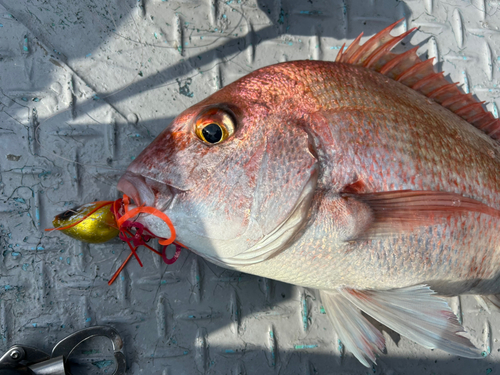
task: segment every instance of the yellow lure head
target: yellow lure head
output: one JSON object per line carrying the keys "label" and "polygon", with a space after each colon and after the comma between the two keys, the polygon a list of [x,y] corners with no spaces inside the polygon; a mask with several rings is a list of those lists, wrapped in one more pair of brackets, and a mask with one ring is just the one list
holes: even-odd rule
{"label": "yellow lure head", "polygon": [[81,241],[91,243],[101,243],[106,242],[117,236],[119,232],[114,213],[112,211],[113,201],[99,201],[97,202],[89,203],[66,211],[56,216],[53,221],[54,229],[58,230],[69,236]]}

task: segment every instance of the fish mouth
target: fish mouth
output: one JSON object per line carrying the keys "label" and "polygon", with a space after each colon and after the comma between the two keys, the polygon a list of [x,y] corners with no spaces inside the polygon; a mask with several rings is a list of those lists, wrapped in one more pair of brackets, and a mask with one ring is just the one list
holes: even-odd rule
{"label": "fish mouth", "polygon": [[145,178],[137,174],[127,171],[120,179],[117,185],[117,189],[123,193],[131,198],[137,206],[144,205],[154,207],[155,203],[155,195],[152,189],[146,182]]}

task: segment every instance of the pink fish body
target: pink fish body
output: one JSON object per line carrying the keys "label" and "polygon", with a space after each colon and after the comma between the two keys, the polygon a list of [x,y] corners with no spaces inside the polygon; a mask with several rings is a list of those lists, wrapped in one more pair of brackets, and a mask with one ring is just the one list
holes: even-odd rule
{"label": "pink fish body", "polygon": [[[179,241],[201,256],[224,267],[320,290],[322,302],[345,346],[366,366],[384,346],[384,337],[361,315],[360,310],[394,330],[424,346],[467,357],[479,357],[478,352],[466,338],[458,334],[462,328],[445,302],[433,293],[451,295],[474,293],[488,295],[500,293],[500,148],[496,140],[500,123],[469,95],[465,95],[432,70],[432,62],[418,60],[413,50],[401,56],[388,52],[404,36],[390,37],[390,26],[361,46],[358,40],[334,62],[298,61],[273,65],[251,73],[183,112],[134,160],[117,186],[137,203],[155,207],[171,217]],[[153,215],[138,218],[159,237],[169,237],[170,230]]]}

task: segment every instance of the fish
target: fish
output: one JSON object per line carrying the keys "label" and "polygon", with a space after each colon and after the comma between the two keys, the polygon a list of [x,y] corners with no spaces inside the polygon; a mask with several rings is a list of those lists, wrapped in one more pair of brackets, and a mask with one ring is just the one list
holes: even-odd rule
{"label": "fish", "polygon": [[[219,266],[317,290],[331,323],[345,347],[367,368],[385,349],[385,338],[365,315],[425,347],[468,358],[481,358],[442,295],[478,294],[495,301],[500,291],[500,121],[483,108],[483,104],[435,71],[432,59],[423,60],[417,56],[416,47],[399,54],[390,51],[415,29],[392,37],[391,32],[401,19],[361,44],[361,35],[347,48],[342,47],[335,61],[290,61],[261,68],[228,85],[179,114],[129,166],[116,187],[132,199],[131,206],[150,206],[170,217],[178,240],[197,255]],[[158,216],[142,214],[135,219],[160,238],[168,238],[172,232]]]}

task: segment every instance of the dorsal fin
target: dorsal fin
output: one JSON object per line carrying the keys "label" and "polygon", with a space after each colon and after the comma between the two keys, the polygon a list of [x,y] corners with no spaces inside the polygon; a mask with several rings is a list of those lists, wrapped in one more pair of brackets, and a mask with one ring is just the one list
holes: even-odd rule
{"label": "dorsal fin", "polygon": [[342,47],[335,61],[363,66],[378,72],[404,84],[439,103],[464,119],[496,140],[500,142],[500,119],[496,119],[492,114],[484,109],[483,102],[479,102],[469,94],[463,94],[456,84],[448,82],[444,77],[443,72],[436,73],[433,66],[433,59],[423,60],[416,55],[417,46],[401,55],[390,52],[395,45],[417,28],[414,28],[398,36],[391,36],[390,32],[404,19],[400,19],[371,38],[362,45],[359,44],[362,33],[346,50]]}

